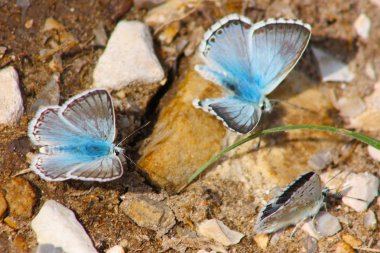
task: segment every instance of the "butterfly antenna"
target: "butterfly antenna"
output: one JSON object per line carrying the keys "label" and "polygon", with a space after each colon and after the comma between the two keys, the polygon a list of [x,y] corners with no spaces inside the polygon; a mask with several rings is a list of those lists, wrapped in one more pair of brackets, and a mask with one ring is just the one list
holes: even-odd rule
{"label": "butterfly antenna", "polygon": [[318,114],[318,112],[304,107],[299,105],[294,104],[292,103],[277,99],[270,99],[270,102],[273,102],[275,104],[282,104],[280,103],[291,106],[298,109],[306,111],[311,113]]}
{"label": "butterfly antenna", "polygon": [[151,123],[150,122],[149,120],[148,122],[141,126],[136,129],[126,137],[122,140],[116,145],[117,147],[123,142],[130,137],[144,128]]}
{"label": "butterfly antenna", "polygon": [[338,176],[344,172],[344,170],[342,170],[340,171],[326,182],[325,185],[326,185]]}
{"label": "butterfly antenna", "polygon": [[127,159],[135,166],[139,169],[141,170],[143,169],[128,156],[122,153],[121,154]]}

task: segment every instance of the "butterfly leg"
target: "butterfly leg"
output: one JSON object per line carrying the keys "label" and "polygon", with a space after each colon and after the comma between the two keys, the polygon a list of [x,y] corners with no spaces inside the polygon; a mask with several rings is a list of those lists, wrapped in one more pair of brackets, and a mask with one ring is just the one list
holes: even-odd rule
{"label": "butterfly leg", "polygon": [[307,218],[302,219],[299,223],[297,223],[292,232],[290,236],[291,241],[292,240],[294,235],[298,229],[302,226]]}

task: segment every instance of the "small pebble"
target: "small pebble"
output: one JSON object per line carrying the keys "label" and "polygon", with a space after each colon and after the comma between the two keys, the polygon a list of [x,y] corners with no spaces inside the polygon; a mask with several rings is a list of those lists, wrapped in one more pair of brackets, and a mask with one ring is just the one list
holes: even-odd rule
{"label": "small pebble", "polygon": [[42,107],[54,105],[58,105],[60,100],[60,96],[59,79],[60,76],[57,72],[50,77],[50,79],[46,85],[38,92],[36,97],[37,97],[36,101],[33,103],[32,107],[32,111],[35,112]]}
{"label": "small pebble", "polygon": [[375,198],[378,195],[379,179],[375,176],[367,172],[363,173],[357,174],[352,173],[349,175],[342,189],[347,189],[342,200],[343,203],[358,212],[361,212],[367,209],[369,205]]}
{"label": "small pebble", "polygon": [[[211,219],[209,220],[205,220],[198,225],[198,229],[197,230],[199,235],[212,239],[224,245],[224,246],[228,246],[236,244],[240,242],[240,241],[244,236],[244,234],[240,233],[229,228],[221,221],[216,219]],[[269,243],[269,238],[268,241]]]}
{"label": "small pebble", "polygon": [[24,25],[26,29],[30,29],[33,25],[34,21],[33,19],[30,19],[24,23],[26,24]]}
{"label": "small pebble", "polygon": [[368,39],[371,26],[371,21],[366,14],[362,13],[361,13],[359,17],[356,19],[354,23],[354,27],[358,35],[363,39]]}
{"label": "small pebble", "polygon": [[263,249],[264,251],[267,247],[269,242],[269,235],[267,234],[259,234],[255,236],[254,239],[259,248]]}
{"label": "small pebble", "polygon": [[95,46],[99,46],[104,47],[106,46],[108,37],[107,36],[103,23],[99,23],[94,29],[93,32],[95,36],[94,43]]}
{"label": "small pebble", "polygon": [[332,162],[333,158],[332,152],[329,148],[328,150],[323,150],[312,156],[308,161],[308,165],[312,167],[316,170],[319,171],[323,169],[329,164]]}
{"label": "small pebble", "polygon": [[365,67],[365,73],[367,76],[368,77],[373,80],[377,79],[376,78],[376,74],[373,66],[371,63],[367,63]]}
{"label": "small pebble", "polygon": [[35,252],[36,253],[64,253],[61,247],[55,247],[54,245],[48,244],[42,244],[38,245],[38,246]]}
{"label": "small pebble", "polygon": [[5,197],[2,191],[0,189],[0,218],[4,215],[8,207],[8,205],[6,201]]}
{"label": "small pebble", "polygon": [[356,238],[353,236],[349,234],[343,234],[342,237],[343,240],[352,247],[358,247],[362,245],[362,241],[360,239]]}
{"label": "small pebble", "polygon": [[118,245],[115,246],[111,248],[106,250],[106,253],[125,253],[125,252],[122,246]]}
{"label": "small pebble", "polygon": [[308,236],[306,240],[305,242],[304,240],[305,248],[307,253],[318,253],[318,242],[315,238]]}
{"label": "small pebble", "polygon": [[19,235],[17,235],[14,240],[13,242],[15,247],[18,250],[16,251],[21,253],[24,252],[29,252],[28,243],[28,242],[23,236]]}
{"label": "small pebble", "polygon": [[2,59],[5,54],[7,50],[7,48],[3,46],[0,46],[0,59]]}
{"label": "small pebble", "polygon": [[366,107],[365,103],[364,102],[360,97],[352,97],[346,98],[348,97],[342,97],[344,98],[340,98],[336,103],[336,106],[341,116],[344,117],[350,118],[355,117],[359,115],[365,111]]}
{"label": "small pebble", "polygon": [[23,101],[19,85],[19,80],[18,75],[14,67],[10,66],[0,70],[0,124],[15,125],[20,119],[24,112]]}
{"label": "small pebble", "polygon": [[380,0],[370,0],[371,3],[375,5],[379,8],[380,8]]}
{"label": "small pebble", "polygon": [[322,81],[325,82],[331,81],[334,82],[351,82],[355,77],[354,73],[351,72],[347,64],[344,63],[327,53],[318,48],[312,47],[312,50],[317,60],[322,77]]}
{"label": "small pebble", "polygon": [[380,81],[374,84],[374,88],[372,94],[371,94],[365,98],[366,105],[367,107],[377,111],[380,112]]}
{"label": "small pebble", "polygon": [[50,69],[54,72],[61,73],[63,72],[63,67],[61,55],[57,53],[58,54],[54,54],[48,65]]}
{"label": "small pebble", "polygon": [[4,188],[6,192],[5,196],[9,206],[11,216],[27,218],[31,217],[36,200],[36,195],[34,190],[31,184],[26,180],[20,177],[16,177],[11,179],[6,183]]}
{"label": "small pebble", "polygon": [[365,227],[370,230],[375,230],[377,227],[377,220],[376,215],[372,210],[368,210],[365,214],[363,219],[364,227]]}
{"label": "small pebble", "polygon": [[[106,49],[99,59],[93,74],[94,82],[95,87],[102,87],[117,90],[132,85],[150,84],[159,83],[164,83],[165,77],[163,69],[154,52],[152,38],[150,34],[149,29],[145,24],[137,21],[120,21],[115,28],[109,39]],[[145,89],[150,88],[145,86]]]}
{"label": "small pebble", "polygon": [[335,253],[355,253],[354,249],[348,244],[344,242],[339,242],[336,246]]}
{"label": "small pebble", "polygon": [[74,213],[69,209],[54,200],[46,201],[37,215],[32,221],[31,225],[36,235],[38,244],[48,244],[52,245],[56,248],[61,248],[65,252],[98,253],[94,247],[90,238],[83,227],[77,220]]}
{"label": "small pebble", "polygon": [[368,152],[371,157],[376,161],[380,162],[380,150],[371,146],[368,146]]}
{"label": "small pebble", "polygon": [[13,229],[18,229],[19,225],[18,227],[18,223],[13,217],[7,216],[4,220],[4,221],[7,225]]}
{"label": "small pebble", "polygon": [[176,224],[175,217],[173,213],[169,207],[164,203],[160,201],[154,200],[143,194],[128,193],[123,196],[123,201],[120,205],[120,209],[139,226],[156,231],[157,231],[157,237],[160,237],[165,234]]}
{"label": "small pebble", "polygon": [[315,221],[316,226],[315,228],[311,219],[302,226],[302,229],[306,232],[311,236],[318,240],[322,238],[323,237],[328,237],[333,235],[339,232],[342,228],[339,222],[338,218],[326,212],[321,212],[316,216]]}

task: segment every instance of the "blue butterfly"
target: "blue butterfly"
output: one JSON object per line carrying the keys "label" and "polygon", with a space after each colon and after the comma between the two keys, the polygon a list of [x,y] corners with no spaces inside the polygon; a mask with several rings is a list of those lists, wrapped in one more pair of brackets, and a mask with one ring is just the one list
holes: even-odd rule
{"label": "blue butterfly", "polygon": [[283,80],[293,68],[305,50],[311,35],[311,26],[297,20],[271,19],[253,24],[248,18],[234,14],[225,17],[215,24],[206,32],[200,48],[205,64],[194,67],[204,78],[222,86],[228,91],[229,95],[225,97],[215,99],[193,100],[194,106],[213,114],[223,122],[225,126],[232,130],[242,134],[252,131],[259,122],[262,111],[271,111],[271,105],[266,96],[274,90]]}
{"label": "blue butterfly", "polygon": [[116,135],[115,120],[115,115],[112,100],[110,95],[105,89],[94,89],[82,93],[69,99],[63,106],[52,106],[40,109],[33,120],[29,123],[28,134],[31,141],[34,145],[40,146],[40,154],[35,155],[31,163],[30,168],[42,178],[48,181],[61,181],[69,179],[76,179],[88,181],[109,181],[121,177],[123,172],[122,164],[118,156],[123,150],[113,144]]}

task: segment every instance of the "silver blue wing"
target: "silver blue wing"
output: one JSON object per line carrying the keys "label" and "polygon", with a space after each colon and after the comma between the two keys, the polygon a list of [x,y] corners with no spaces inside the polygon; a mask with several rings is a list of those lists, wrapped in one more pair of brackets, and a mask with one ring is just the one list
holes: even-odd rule
{"label": "silver blue wing", "polygon": [[320,176],[313,172],[307,172],[299,177],[286,188],[274,199],[269,202],[260,212],[257,218],[256,223],[254,228],[257,233],[271,233],[277,231],[290,225],[294,225],[306,218],[316,215],[323,204],[323,200]]}
{"label": "silver blue wing", "polygon": [[302,55],[308,44],[311,34],[311,25],[305,24],[298,20],[270,19],[265,21],[254,24],[252,28],[252,38],[251,42],[248,46],[251,66],[251,74],[256,83],[264,95],[268,94],[279,85],[294,67]]}
{"label": "silver blue wing", "polygon": [[261,116],[261,109],[256,105],[252,103],[248,103],[243,101],[236,97],[223,97],[225,98],[213,99],[205,99],[204,101],[194,100],[194,106],[202,109],[208,112],[217,116],[217,118],[221,120],[225,126],[229,128],[230,130],[245,134],[253,130],[256,126]]}
{"label": "silver blue wing", "polygon": [[121,162],[117,156],[112,155],[104,157],[91,157],[81,156],[71,153],[59,153],[55,154],[39,154],[34,157],[30,167],[34,172],[47,181],[62,181],[70,179],[77,179],[87,181],[98,181],[103,182],[116,179],[122,176],[123,171]]}
{"label": "silver blue wing", "polygon": [[77,129],[63,120],[62,119],[59,112],[61,108],[58,106],[54,106],[45,108],[39,110],[33,120],[29,124],[28,131],[28,135],[33,144],[39,146],[54,146],[69,145],[73,144],[73,140],[83,139],[86,138],[86,133],[82,133]]}
{"label": "silver blue wing", "polygon": [[219,78],[218,79],[217,83],[229,87],[224,84],[235,85],[239,85],[242,79],[248,81],[250,77],[251,68],[248,44],[250,43],[252,35],[251,28],[252,24],[250,20],[242,16],[235,14],[231,14],[217,22],[205,33],[204,38],[200,46],[200,50],[207,66],[201,65],[196,68],[202,76],[210,80],[210,76],[215,76],[214,73],[218,73],[218,77],[223,77],[223,79]]}
{"label": "silver blue wing", "polygon": [[115,125],[115,118],[112,100],[110,95],[105,89],[94,89],[82,93],[69,99],[62,107],[60,111],[63,118],[82,132],[86,133],[93,138],[111,142],[113,142],[116,134]]}

